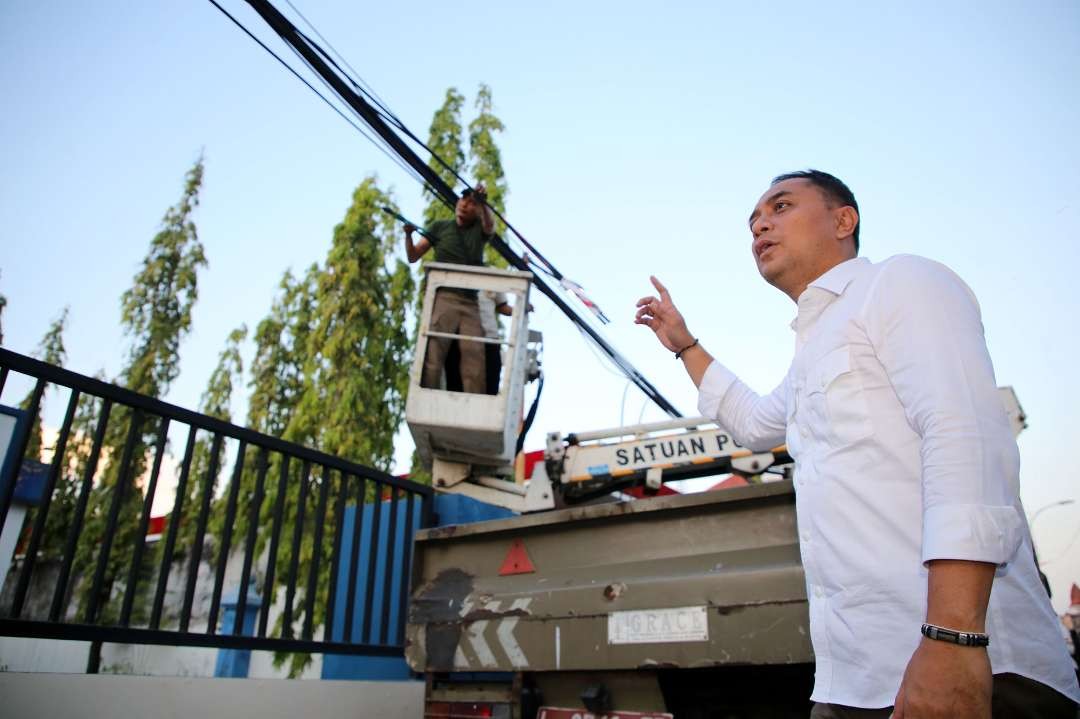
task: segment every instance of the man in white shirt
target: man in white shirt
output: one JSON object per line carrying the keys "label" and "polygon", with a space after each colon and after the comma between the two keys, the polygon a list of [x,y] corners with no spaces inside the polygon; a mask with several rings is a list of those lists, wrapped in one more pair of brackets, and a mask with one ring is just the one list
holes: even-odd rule
{"label": "man in white shirt", "polygon": [[[498,315],[511,316],[513,311],[506,293],[482,290],[478,296],[479,316],[484,335],[487,339],[501,339],[501,330]],[[486,392],[490,394],[498,394],[502,365],[502,347],[497,344],[484,344],[485,356]]]}
{"label": "man in white shirt", "polygon": [[1080,694],[1055,617],[1036,573],[1030,536],[1018,495],[1019,454],[996,385],[975,297],[964,283],[944,265],[913,256],[898,256],[877,264],[858,257],[859,213],[852,191],[834,176],[814,170],[779,176],[759,200],[749,219],[753,253],[761,276],[797,303],[795,356],[785,378],[773,392],[759,397],[709,354],[689,330],[662,283],[652,277],[658,295],[639,300],[636,322],[650,327],[663,345],[681,359],[699,390],[699,410],[729,430],[744,446],[763,451],[785,442],[795,461],[796,505],[816,664],[813,717],[990,717],[1075,717]]}

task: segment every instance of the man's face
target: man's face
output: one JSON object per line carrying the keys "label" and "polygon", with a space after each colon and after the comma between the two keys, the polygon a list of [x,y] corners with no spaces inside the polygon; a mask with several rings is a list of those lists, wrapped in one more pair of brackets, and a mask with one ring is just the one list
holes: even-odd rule
{"label": "man's face", "polygon": [[806,179],[796,178],[786,180],[771,186],[762,196],[755,207],[749,221],[753,237],[752,250],[759,272],[768,282],[795,299],[808,284],[833,266],[853,256],[853,243],[840,241],[838,208],[830,208],[824,193]]}
{"label": "man's face", "polygon": [[458,224],[463,225],[469,225],[477,219],[479,210],[477,203],[470,197],[463,197],[458,200],[455,209],[455,213]]}

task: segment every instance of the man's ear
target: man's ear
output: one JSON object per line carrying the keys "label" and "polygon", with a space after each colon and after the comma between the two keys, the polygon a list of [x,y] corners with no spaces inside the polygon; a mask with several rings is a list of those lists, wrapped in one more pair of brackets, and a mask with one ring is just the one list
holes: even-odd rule
{"label": "man's ear", "polygon": [[858,212],[853,207],[846,205],[835,210],[834,214],[836,225],[837,239],[841,239],[853,235],[859,220]]}

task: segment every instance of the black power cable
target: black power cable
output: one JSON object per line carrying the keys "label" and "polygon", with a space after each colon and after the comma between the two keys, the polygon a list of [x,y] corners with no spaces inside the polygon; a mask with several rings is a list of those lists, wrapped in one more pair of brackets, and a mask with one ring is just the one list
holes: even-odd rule
{"label": "black power cable", "polygon": [[[393,117],[393,113],[389,109],[386,104],[350,64],[318,30],[310,20],[289,0],[285,0],[287,5],[295,12],[320,40],[341,63],[352,72],[356,79],[349,78],[355,87],[362,92],[387,115]],[[344,76],[346,73],[337,64],[333,63]]]}
{"label": "black power cable", "polygon": [[[382,117],[403,132],[406,136],[428,152],[430,156],[466,188],[474,189],[471,184],[428,145],[416,135],[388,108],[386,104],[363,79],[360,75],[320,32],[308,18],[289,0],[284,1],[295,12],[337,59],[355,75],[355,79],[344,70],[333,57],[301,31],[297,30],[298,35],[325,58],[327,62],[359,92],[378,108]],[[505,218],[495,207],[488,205],[491,210],[531,253],[546,266],[545,272],[560,282],[563,278],[562,273]]]}
{"label": "black power cable", "polygon": [[[295,51],[337,96],[359,116],[382,140],[387,148],[412,168],[413,172],[432,193],[448,204],[455,204],[458,196],[449,185],[409,147],[401,137],[388,125],[382,114],[348,84],[354,84],[350,77],[347,84],[340,69],[336,73],[324,59],[326,53],[294,26],[292,22],[267,0],[246,0],[280,38]],[[533,283],[542,292],[582,331],[586,333],[642,392],[672,417],[682,417],[681,413],[625,358],[587,322],[572,309],[559,294],[544,282],[540,276],[534,275]],[[511,249],[499,234],[494,234],[489,243],[517,270],[529,271],[529,264]],[[265,49],[270,50],[229,14],[214,0],[209,1],[242,28]],[[555,268],[512,227],[514,234],[555,272]],[[393,122],[411,139],[424,145],[395,117]],[[432,151],[432,157],[444,167],[451,168]]]}
{"label": "black power cable", "polygon": [[328,106],[338,114],[345,121],[367,139],[410,176],[422,183],[422,179],[417,176],[414,169],[397,156],[384,147],[380,140],[372,136],[321,93],[314,86],[225,9],[215,0],[209,0],[215,7],[307,87]]}

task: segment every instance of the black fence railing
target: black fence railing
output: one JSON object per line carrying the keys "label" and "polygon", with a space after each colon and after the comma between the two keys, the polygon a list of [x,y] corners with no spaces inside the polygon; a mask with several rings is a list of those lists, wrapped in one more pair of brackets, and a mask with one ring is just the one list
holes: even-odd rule
{"label": "black fence railing", "polygon": [[[31,427],[43,412],[43,400],[67,399],[57,432],[48,434],[43,490],[25,513],[17,554],[7,577],[1,577],[0,635],[100,642],[385,656],[402,655],[413,531],[431,523],[432,488],[185,409],[0,348],[0,404],[24,409]],[[157,541],[147,541],[155,498],[173,488],[175,497]],[[12,518],[16,481],[0,487],[0,529]],[[254,627],[244,630],[251,585],[261,601]],[[34,433],[25,433],[13,450],[24,468],[27,451]],[[231,622],[223,622],[223,592],[236,591]],[[17,383],[29,389],[25,397],[16,396]]]}

